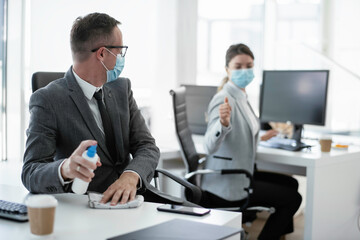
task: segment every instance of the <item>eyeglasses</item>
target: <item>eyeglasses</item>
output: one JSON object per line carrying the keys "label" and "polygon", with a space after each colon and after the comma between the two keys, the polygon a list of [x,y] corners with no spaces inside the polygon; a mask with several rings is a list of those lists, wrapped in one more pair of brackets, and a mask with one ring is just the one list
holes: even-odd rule
{"label": "eyeglasses", "polygon": [[[122,50],[121,51],[120,55],[123,57],[125,57],[128,47],[129,46],[104,46],[104,47],[109,49],[113,48],[117,48]],[[99,48],[92,49],[91,52],[95,52],[102,47],[97,47]]]}

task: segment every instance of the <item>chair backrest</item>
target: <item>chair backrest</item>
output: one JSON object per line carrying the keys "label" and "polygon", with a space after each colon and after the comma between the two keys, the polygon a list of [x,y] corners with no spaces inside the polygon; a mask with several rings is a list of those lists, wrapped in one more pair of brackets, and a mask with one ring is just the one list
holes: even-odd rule
{"label": "chair backrest", "polygon": [[[180,145],[180,148],[183,160],[187,170],[187,172],[191,172],[197,170],[199,164],[198,162],[200,158],[196,150],[195,145],[193,141],[191,132],[188,123],[186,109],[186,103],[185,99],[186,89],[183,85],[182,87],[169,91],[172,97],[173,103],[174,116],[176,133],[178,141]],[[194,179],[189,179],[189,182],[196,184]]]}
{"label": "chair backrest", "polygon": [[207,129],[207,114],[208,106],[211,100],[217,91],[218,87],[214,86],[192,85],[187,84],[181,86],[185,86],[186,90],[185,99],[187,106],[186,108],[188,124],[192,134],[197,134],[204,135]]}
{"label": "chair backrest", "polygon": [[44,87],[52,81],[57,80],[55,79],[63,78],[65,74],[64,72],[35,72],[32,76],[32,92],[34,92],[38,89]]}

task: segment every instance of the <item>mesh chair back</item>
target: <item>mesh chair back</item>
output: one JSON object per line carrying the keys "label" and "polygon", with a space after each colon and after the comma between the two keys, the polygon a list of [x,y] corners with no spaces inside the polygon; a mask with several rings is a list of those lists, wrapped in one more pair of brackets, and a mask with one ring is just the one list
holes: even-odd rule
{"label": "mesh chair back", "polygon": [[63,78],[65,74],[64,72],[35,72],[32,76],[32,92],[34,92],[38,89],[44,87],[52,81],[57,80],[55,79]]}
{"label": "mesh chair back", "polygon": [[[191,172],[197,170],[199,164],[198,162],[200,158],[196,150],[195,145],[193,141],[191,132],[188,123],[186,111],[186,106],[185,97],[186,89],[183,85],[182,87],[172,90],[170,92],[173,101],[173,105],[175,124],[177,138],[180,145],[180,148],[183,160],[187,170],[187,172]],[[189,182],[196,184],[195,179],[189,179]]]}

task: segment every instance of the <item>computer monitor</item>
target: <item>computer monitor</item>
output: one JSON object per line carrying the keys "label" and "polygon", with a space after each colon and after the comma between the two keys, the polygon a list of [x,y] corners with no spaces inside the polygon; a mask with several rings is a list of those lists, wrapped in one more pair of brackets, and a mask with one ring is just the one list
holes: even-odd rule
{"label": "computer monitor", "polygon": [[293,138],[299,142],[301,139],[301,134],[304,124],[319,125],[324,126],[326,113],[327,93],[328,86],[329,70],[288,70],[284,71],[263,71],[263,79],[260,97],[260,118],[261,122],[291,122],[294,126],[294,131]]}
{"label": "computer monitor", "polygon": [[186,89],[185,99],[186,103],[186,108],[187,118],[190,130],[194,134],[204,135],[206,131],[207,127],[207,114],[208,106],[212,98],[217,92],[217,87],[215,86],[188,85],[183,85]]}

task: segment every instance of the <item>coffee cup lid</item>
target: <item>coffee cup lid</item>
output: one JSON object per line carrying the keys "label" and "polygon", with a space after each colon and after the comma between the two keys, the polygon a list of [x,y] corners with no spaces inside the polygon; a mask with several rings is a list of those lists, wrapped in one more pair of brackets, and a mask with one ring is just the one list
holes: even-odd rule
{"label": "coffee cup lid", "polygon": [[42,194],[40,195],[33,195],[29,196],[25,202],[25,203],[27,206],[28,207],[39,208],[43,208],[54,207],[58,205],[58,203],[55,197],[51,195]]}
{"label": "coffee cup lid", "polygon": [[320,138],[320,140],[332,140],[332,137],[329,135],[322,135]]}

